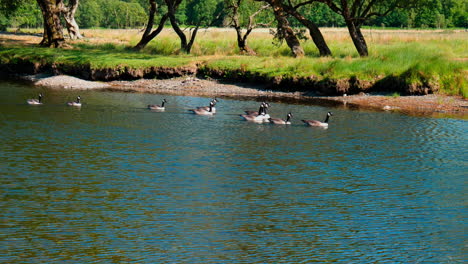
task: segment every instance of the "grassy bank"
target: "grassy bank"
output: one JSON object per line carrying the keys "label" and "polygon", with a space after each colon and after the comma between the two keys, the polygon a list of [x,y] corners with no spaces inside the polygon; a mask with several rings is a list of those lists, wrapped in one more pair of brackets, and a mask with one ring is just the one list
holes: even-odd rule
{"label": "grassy bank", "polygon": [[468,97],[468,33],[461,31],[381,30],[364,30],[369,44],[370,56],[366,58],[359,58],[345,30],[339,29],[324,29],[323,32],[333,53],[333,57],[320,58],[313,44],[310,40],[303,43],[307,56],[300,59],[291,58],[287,45],[274,45],[271,37],[266,30],[254,32],[249,40],[249,46],[257,52],[257,56],[240,56],[236,45],[234,32],[229,30],[203,30],[199,33],[191,55],[180,54],[178,38],[170,30],[166,30],[143,50],[137,53],[129,48],[136,44],[142,34],[136,30],[83,30],[86,40],[70,41],[70,48],[61,50],[41,48],[34,45],[40,41],[40,36],[24,35],[3,35],[0,48],[0,64],[12,64],[20,62],[39,62],[43,64],[67,65],[87,67],[93,70],[110,69],[118,71],[156,67],[174,68],[189,67],[196,67],[204,74],[210,77],[249,81],[256,80],[272,80],[285,85],[299,83],[303,80],[309,80],[306,85],[341,85],[345,79],[344,92],[350,87],[350,83],[360,82],[358,91],[377,88],[383,85],[388,90],[393,88],[395,92],[404,92],[400,86],[428,89],[432,92]]}

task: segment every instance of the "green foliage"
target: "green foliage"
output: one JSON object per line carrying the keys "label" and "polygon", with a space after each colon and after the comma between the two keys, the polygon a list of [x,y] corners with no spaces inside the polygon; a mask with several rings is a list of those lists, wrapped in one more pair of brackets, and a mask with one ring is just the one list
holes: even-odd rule
{"label": "green foliage", "polygon": [[[246,27],[249,21],[249,17],[263,6],[265,5],[265,3],[253,0],[244,0],[240,3],[239,12],[239,18],[241,25],[241,27]],[[260,13],[256,16],[255,15],[255,20],[257,23],[266,24],[274,20],[274,16],[272,12],[267,10]],[[236,0],[232,0],[230,1],[234,1]]]}
{"label": "green foliage", "polygon": [[0,31],[6,31],[8,26],[9,26],[10,22],[9,20],[4,14],[0,13]]}
{"label": "green foliage", "polygon": [[[345,26],[345,21],[344,23],[343,17],[334,12],[324,4],[320,3],[313,3],[313,4],[300,8],[299,11],[308,19],[315,22],[318,26],[335,27],[340,27]],[[295,22],[294,25],[297,26],[301,26],[300,22]]]}
{"label": "green foliage", "polygon": [[22,27],[38,27],[42,26],[42,15],[40,10],[35,0],[20,0],[16,1],[6,0],[0,0],[0,30],[6,30],[7,27],[13,27],[17,28]]}
{"label": "green foliage", "polygon": [[100,7],[103,13],[103,18],[101,21],[101,26],[105,27],[116,28],[132,28],[139,27],[143,26],[146,21],[146,14],[143,8],[138,3],[128,2],[117,0],[103,0],[98,3],[100,3]]}
{"label": "green foliage", "polygon": [[223,4],[223,0],[187,0],[186,15],[187,13],[187,23],[193,25],[208,26],[212,25],[213,22],[218,14],[217,15],[216,11],[220,12],[219,6]]}
{"label": "green foliage", "polygon": [[43,19],[42,14],[35,0],[24,0],[27,4],[20,5],[16,11],[13,16],[10,17],[10,26],[17,28],[36,28],[41,27]]}
{"label": "green foliage", "polygon": [[89,28],[100,27],[104,16],[100,9],[100,5],[95,1],[85,0],[81,0],[77,10],[76,17],[77,23],[83,28]]}

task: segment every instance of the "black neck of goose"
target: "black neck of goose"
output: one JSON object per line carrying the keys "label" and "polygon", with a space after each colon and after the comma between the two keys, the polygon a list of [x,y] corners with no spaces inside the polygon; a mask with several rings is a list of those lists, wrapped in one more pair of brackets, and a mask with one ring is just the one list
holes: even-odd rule
{"label": "black neck of goose", "polygon": [[267,111],[266,109],[267,109],[263,104],[261,107],[260,105],[259,111],[259,115],[266,115]]}
{"label": "black neck of goose", "polygon": [[38,100],[39,103],[43,102],[42,101],[42,95],[39,95]]}
{"label": "black neck of goose", "polygon": [[291,117],[292,116],[288,115],[286,121],[287,122],[289,122]]}
{"label": "black neck of goose", "polygon": [[208,112],[212,112],[212,109],[213,105],[211,104],[210,103],[209,110]]}
{"label": "black neck of goose", "polygon": [[77,98],[77,101],[75,102],[80,103],[80,98]]}
{"label": "black neck of goose", "polygon": [[264,110],[264,106],[262,104],[259,108],[258,113],[259,115],[263,114]]}
{"label": "black neck of goose", "polygon": [[164,107],[165,103],[165,101],[162,101],[161,107]]}
{"label": "black neck of goose", "polygon": [[326,118],[324,121],[324,123],[328,123],[329,119],[330,116],[328,114]]}

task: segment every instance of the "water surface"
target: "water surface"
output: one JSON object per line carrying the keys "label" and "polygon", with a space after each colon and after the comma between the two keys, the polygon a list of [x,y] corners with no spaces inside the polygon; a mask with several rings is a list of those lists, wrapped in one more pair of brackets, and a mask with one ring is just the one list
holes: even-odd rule
{"label": "water surface", "polygon": [[[223,99],[217,105],[218,114],[213,117],[198,116],[188,113],[187,109],[208,104],[210,98],[92,91],[55,90],[3,82],[0,86],[0,263],[301,263],[320,262],[363,263],[462,263],[466,261],[466,223],[465,180],[468,167],[468,122],[463,120],[414,117],[391,113],[353,111],[306,105],[273,103],[269,114],[284,118],[290,110],[294,115],[292,126],[245,123],[238,115],[246,109],[257,109],[260,102]],[[330,109],[334,114],[327,130],[302,126],[300,119],[323,119]],[[159,103],[165,97],[168,101],[166,112],[153,112],[145,109],[146,104]],[[35,97],[43,91],[45,104],[40,106],[28,106],[25,99]],[[81,109],[66,106],[64,102],[73,100],[80,94],[84,103]]]}

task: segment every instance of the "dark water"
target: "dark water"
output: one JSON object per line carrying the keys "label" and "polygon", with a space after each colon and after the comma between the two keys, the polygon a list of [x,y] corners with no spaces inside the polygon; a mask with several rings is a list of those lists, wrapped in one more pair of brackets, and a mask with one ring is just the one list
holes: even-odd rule
{"label": "dark water", "polygon": [[[284,117],[289,110],[294,114],[293,125],[287,127],[248,123],[236,116],[246,109],[256,109],[259,102],[222,99],[217,106],[218,114],[214,117],[187,115],[186,108],[208,104],[209,98],[88,91],[51,90],[0,82],[0,263],[309,263],[313,262],[368,263],[462,263],[467,261],[466,234],[467,227],[466,178],[468,167],[468,122],[464,120],[413,117],[390,113],[362,112],[313,106],[273,103],[270,112],[272,116]],[[300,118],[323,119],[328,110],[335,112],[327,130],[302,126]],[[168,99],[167,110],[161,113],[143,109],[149,103],[160,103],[163,98]],[[45,93],[45,106],[29,106],[24,102],[39,92]],[[84,106],[80,109],[65,106],[65,102],[73,99],[81,94]]]}

